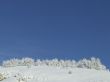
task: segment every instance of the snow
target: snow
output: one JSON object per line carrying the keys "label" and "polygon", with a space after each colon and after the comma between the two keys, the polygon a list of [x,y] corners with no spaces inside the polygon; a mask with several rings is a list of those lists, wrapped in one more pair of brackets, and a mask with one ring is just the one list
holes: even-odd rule
{"label": "snow", "polygon": [[[32,67],[24,66],[8,67],[0,67],[0,73],[4,75],[7,78],[1,81],[2,82],[110,82],[110,72],[105,70],[97,70],[93,69],[79,68],[72,68],[68,67],[62,68],[64,67],[48,66],[43,65],[41,66],[30,66]],[[72,73],[69,73],[70,72]]]}

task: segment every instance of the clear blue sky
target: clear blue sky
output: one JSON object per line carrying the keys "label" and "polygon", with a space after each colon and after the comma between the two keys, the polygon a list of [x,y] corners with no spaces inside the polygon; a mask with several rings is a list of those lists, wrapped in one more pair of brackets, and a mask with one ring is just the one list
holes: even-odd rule
{"label": "clear blue sky", "polygon": [[0,56],[0,60],[12,57],[21,57],[26,56],[30,57],[43,58],[51,58],[76,59],[76,60],[84,57],[88,58],[92,56],[101,58],[104,64],[106,64],[109,68],[110,66],[110,15],[110,0],[59,0],[0,0]]}

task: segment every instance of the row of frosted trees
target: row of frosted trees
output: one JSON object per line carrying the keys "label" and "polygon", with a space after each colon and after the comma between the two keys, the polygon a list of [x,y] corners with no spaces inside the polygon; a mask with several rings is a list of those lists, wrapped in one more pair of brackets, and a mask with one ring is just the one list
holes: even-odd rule
{"label": "row of frosted trees", "polygon": [[35,60],[31,58],[27,58],[17,59],[13,58],[15,59],[11,59],[9,60],[3,61],[2,65],[5,67],[21,66],[30,66],[28,67],[35,66],[43,66],[41,65],[52,66],[65,67],[80,68],[94,69],[99,70],[106,70],[106,66],[104,66],[101,62],[99,58],[95,58],[93,57],[90,59],[83,59],[78,61],[72,60],[60,60],[56,59],[48,60],[41,60],[39,59]]}

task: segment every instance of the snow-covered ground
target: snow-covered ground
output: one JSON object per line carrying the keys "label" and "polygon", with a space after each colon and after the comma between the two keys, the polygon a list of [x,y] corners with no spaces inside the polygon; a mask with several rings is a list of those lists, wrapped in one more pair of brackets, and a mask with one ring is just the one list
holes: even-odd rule
{"label": "snow-covered ground", "polygon": [[32,67],[24,66],[8,67],[0,67],[0,73],[4,75],[3,76],[6,78],[0,82],[110,82],[110,72],[103,70],[88,69],[82,68],[73,68],[65,67],[67,68],[59,67],[51,66],[47,66],[43,65],[45,66],[30,66]]}

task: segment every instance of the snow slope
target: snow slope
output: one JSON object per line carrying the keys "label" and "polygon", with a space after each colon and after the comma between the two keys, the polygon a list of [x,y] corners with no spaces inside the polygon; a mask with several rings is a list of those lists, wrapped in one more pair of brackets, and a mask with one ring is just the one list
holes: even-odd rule
{"label": "snow slope", "polygon": [[0,73],[4,75],[7,78],[0,82],[110,82],[110,72],[106,71],[97,70],[93,69],[77,68],[68,68],[70,67],[66,68],[59,67],[49,66],[34,66],[30,67],[24,66],[19,66],[15,67],[0,67]]}

